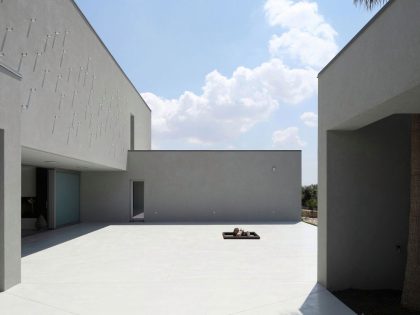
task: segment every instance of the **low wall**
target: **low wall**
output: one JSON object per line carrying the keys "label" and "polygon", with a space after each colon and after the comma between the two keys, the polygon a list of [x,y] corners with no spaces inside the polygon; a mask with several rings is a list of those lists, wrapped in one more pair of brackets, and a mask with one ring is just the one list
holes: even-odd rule
{"label": "low wall", "polygon": [[81,219],[85,222],[128,222],[131,218],[131,180],[144,181],[144,208],[145,222],[265,222],[298,221],[300,217],[301,167],[301,151],[133,151],[129,152],[127,172],[83,172],[81,178]]}

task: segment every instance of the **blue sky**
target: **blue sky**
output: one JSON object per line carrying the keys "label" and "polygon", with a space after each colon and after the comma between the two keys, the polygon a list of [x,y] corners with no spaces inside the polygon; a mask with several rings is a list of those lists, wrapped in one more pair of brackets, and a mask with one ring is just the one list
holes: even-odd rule
{"label": "blue sky", "polygon": [[352,0],[339,1],[323,0],[267,0],[263,1],[251,0],[137,0],[103,1],[77,0],[78,4],[106,45],[153,110],[153,148],[165,149],[301,149],[303,153],[303,184],[317,183],[317,103],[316,74],[368,21],[375,14],[354,6]]}

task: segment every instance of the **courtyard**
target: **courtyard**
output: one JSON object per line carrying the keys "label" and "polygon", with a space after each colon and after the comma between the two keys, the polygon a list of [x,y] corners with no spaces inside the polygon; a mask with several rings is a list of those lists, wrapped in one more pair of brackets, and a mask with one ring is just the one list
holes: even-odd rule
{"label": "courtyard", "polygon": [[323,287],[317,284],[317,228],[304,223],[269,225],[239,225],[247,230],[255,231],[261,236],[261,240],[223,240],[221,232],[232,230],[234,225],[192,225],[172,224],[168,225],[134,224],[120,225],[80,224],[23,238],[22,243],[22,283],[0,294],[0,308],[2,314],[202,314],[354,314]]}

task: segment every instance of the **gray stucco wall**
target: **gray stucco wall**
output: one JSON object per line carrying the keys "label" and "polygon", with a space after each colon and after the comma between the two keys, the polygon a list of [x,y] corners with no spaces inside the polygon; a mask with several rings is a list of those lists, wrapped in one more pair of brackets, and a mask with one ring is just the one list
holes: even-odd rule
{"label": "gray stucco wall", "polygon": [[[354,261],[349,260],[349,266],[353,266],[353,278],[348,277],[348,268],[340,276],[340,258],[333,258],[334,253],[347,256],[342,249],[336,249],[339,245],[334,239],[334,232],[338,225],[347,227],[357,233],[360,223],[344,220],[348,217],[343,214],[337,206],[341,201],[341,195],[333,192],[350,187],[335,174],[349,175],[356,189],[353,204],[357,201],[362,205],[365,194],[356,187],[362,187],[374,193],[376,185],[364,186],[376,176],[381,184],[392,179],[388,176],[374,173],[375,167],[368,168],[356,153],[360,148],[356,143],[343,152],[336,151],[345,144],[334,140],[340,134],[331,137],[332,131],[348,131],[357,130],[395,114],[420,113],[420,107],[420,25],[420,1],[414,0],[395,1],[391,0],[384,8],[336,58],[319,74],[318,185],[318,282],[330,288],[351,287],[354,282],[361,286],[371,287],[376,283],[380,288],[385,286],[384,280],[374,280],[371,285],[361,279],[366,275],[366,269],[371,267],[370,261],[378,261],[371,257],[365,261],[360,261],[360,266],[354,268]],[[347,154],[361,163],[361,168],[366,170],[364,177],[359,177],[357,182],[352,173],[347,171],[344,162],[342,168],[331,171],[333,165],[337,166],[336,161],[340,161]],[[385,148],[376,147],[373,141],[371,145],[384,160],[380,166],[391,162],[395,149],[389,145],[389,152],[385,154]],[[358,239],[350,238],[344,243],[351,247],[349,252],[354,252],[353,247],[360,246],[360,252],[368,248]],[[368,237],[377,229],[373,217],[367,216],[366,226],[372,226],[372,230],[364,229],[360,232]],[[393,134],[388,134],[388,142],[397,141],[396,146],[403,148],[404,139],[395,140]],[[391,185],[396,191],[387,190],[386,201],[391,192],[406,194],[408,190],[402,192],[399,187],[394,187],[392,181]],[[392,287],[398,287],[398,275],[396,279],[391,276],[388,285]],[[380,204],[376,205],[371,203],[371,211],[375,212],[379,211]],[[360,135],[360,142],[368,150],[369,146]],[[385,263],[385,269],[396,263],[391,259],[389,264]],[[382,252],[386,260],[391,254]],[[383,171],[391,175],[393,170]],[[356,211],[346,206],[347,211]],[[392,246],[393,241],[383,246]],[[402,202],[401,195],[396,199]],[[389,200],[391,206],[396,204]]]}
{"label": "gray stucco wall", "polygon": [[[4,163],[0,163],[1,168],[0,175],[1,182],[0,187],[0,222],[0,292],[20,282],[21,272],[20,268],[21,250],[21,234],[20,230],[21,226],[20,196],[21,186],[21,169],[20,158],[21,154],[20,137],[20,112],[16,104],[19,98],[19,80],[14,76],[0,67],[0,86],[2,91],[0,94],[0,127],[3,138],[0,142],[1,147],[0,152],[4,155],[0,159]],[[8,94],[3,92],[4,87],[7,87]]]}
{"label": "gray stucco wall", "polygon": [[2,143],[3,162],[1,166],[0,205],[0,292],[20,282],[21,234],[20,206],[21,188],[21,166],[22,146],[58,156],[71,158],[75,161],[84,161],[112,169],[125,169],[130,139],[129,120],[132,113],[136,119],[136,149],[150,149],[150,110],[91,28],[72,0],[14,0],[0,2],[0,129],[4,137]]}
{"label": "gray stucco wall", "polygon": [[150,222],[175,222],[179,221],[210,222],[263,222],[296,221],[300,218],[301,188],[301,151],[134,151],[129,153],[127,172],[83,172],[81,178],[81,221],[105,221],[126,222],[130,220],[131,205],[130,188],[130,180],[144,181],[145,193],[144,199],[145,207],[145,221]]}
{"label": "gray stucco wall", "polygon": [[17,103],[8,92],[5,99],[21,111],[22,128],[21,133],[21,144],[26,147],[61,155],[118,169],[125,169],[127,156],[127,151],[130,147],[130,113],[135,116],[135,149],[150,149],[151,125],[151,111],[109,53],[72,0],[16,0],[1,2],[0,7],[0,44],[8,33],[0,57],[1,62],[21,75]]}
{"label": "gray stucco wall", "polygon": [[[328,287],[333,290],[350,288],[373,289],[402,289],[405,268],[408,231],[408,217],[410,205],[410,117],[406,115],[395,115],[356,131],[332,131],[328,133],[328,188],[327,192],[328,212],[328,254],[327,258],[328,274]],[[396,248],[401,245],[401,252]]]}
{"label": "gray stucco wall", "polygon": [[411,113],[420,111],[418,101],[420,94],[420,58],[418,58],[420,51],[420,0],[392,0],[385,8],[335,60],[319,74],[319,98],[320,128],[327,130],[354,130],[396,113]]}

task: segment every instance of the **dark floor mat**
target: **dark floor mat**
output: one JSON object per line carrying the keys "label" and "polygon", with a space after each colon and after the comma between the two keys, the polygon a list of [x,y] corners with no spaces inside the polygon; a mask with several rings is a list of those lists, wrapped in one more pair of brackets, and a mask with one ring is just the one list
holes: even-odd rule
{"label": "dark floor mat", "polygon": [[260,239],[260,236],[255,232],[249,232],[249,236],[245,235],[241,236],[234,236],[233,232],[223,232],[222,234],[224,239]]}

